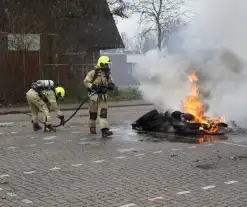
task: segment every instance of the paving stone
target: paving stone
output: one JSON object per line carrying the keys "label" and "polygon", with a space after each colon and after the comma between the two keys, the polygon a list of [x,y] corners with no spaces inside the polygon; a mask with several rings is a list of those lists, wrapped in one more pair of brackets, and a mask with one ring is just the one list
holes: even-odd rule
{"label": "paving stone", "polygon": [[[134,120],[139,116],[138,111],[148,110],[147,107],[137,107],[133,109],[109,110],[110,125],[117,130],[113,133],[120,135],[106,141],[100,139],[100,135],[89,135],[85,117],[75,117],[64,129],[48,135],[41,132],[32,132],[29,120],[19,120],[15,127],[1,129],[4,134],[0,134],[0,157],[0,175],[10,175],[2,178],[4,182],[0,183],[0,196],[6,196],[0,202],[5,206],[47,206],[52,207],[73,206],[96,207],[106,206],[118,207],[132,203],[138,207],[161,206],[174,206],[178,207],[188,206],[192,207],[201,206],[235,206],[247,206],[247,183],[245,179],[247,167],[246,148],[222,143],[214,143],[210,146],[203,144],[192,144],[163,141],[158,142],[138,141],[144,136],[138,135],[127,137],[131,131],[130,127],[126,124],[126,120]],[[56,136],[53,144],[47,145],[44,137]],[[147,200],[156,197],[164,197],[164,199],[153,201]],[[176,193],[190,190],[190,193],[180,195]],[[215,188],[207,189],[201,189],[214,184]],[[7,193],[12,193],[18,196],[8,196]],[[104,159],[104,162],[93,162]],[[87,142],[87,144],[78,144],[81,142]],[[10,146],[17,148],[11,150]],[[23,173],[32,171],[36,173]],[[4,120],[9,123],[12,120]],[[225,141],[232,143],[230,139]],[[229,159],[233,156],[237,159]],[[24,199],[30,199],[31,203]],[[234,180],[238,183],[229,182]],[[14,134],[10,132],[19,132]],[[68,142],[65,140],[73,140]],[[173,149],[181,149],[176,151]]]}

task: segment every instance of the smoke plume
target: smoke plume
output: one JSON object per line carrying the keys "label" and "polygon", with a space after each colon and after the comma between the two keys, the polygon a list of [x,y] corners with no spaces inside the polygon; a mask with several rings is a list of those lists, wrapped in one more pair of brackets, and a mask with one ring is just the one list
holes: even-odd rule
{"label": "smoke plume", "polygon": [[197,15],[195,19],[185,27],[175,34],[182,39],[182,43],[178,43],[175,38],[170,37],[170,46],[176,46],[177,49],[175,53],[168,53],[167,57],[163,57],[156,51],[149,51],[137,66],[134,75],[140,83],[140,89],[145,99],[156,104],[158,108],[164,111],[168,109],[181,109],[182,101],[190,94],[191,86],[186,74],[193,72],[197,72],[199,79],[201,92],[205,95],[204,99],[208,106],[207,115],[214,116],[226,116],[227,120],[234,120],[238,123],[247,123],[247,96],[245,96],[247,89],[247,69],[246,65],[247,53],[247,28],[244,23],[247,18],[247,0],[241,0],[235,1],[231,0],[202,0],[196,2],[193,6],[193,10]]}

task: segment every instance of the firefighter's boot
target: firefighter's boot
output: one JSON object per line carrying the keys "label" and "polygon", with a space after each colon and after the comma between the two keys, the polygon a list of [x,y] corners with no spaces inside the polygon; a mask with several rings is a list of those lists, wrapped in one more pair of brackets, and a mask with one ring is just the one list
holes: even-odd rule
{"label": "firefighter's boot", "polygon": [[96,127],[90,127],[90,133],[92,134],[96,134]]}
{"label": "firefighter's boot", "polygon": [[55,128],[50,125],[52,124],[45,124],[44,131],[45,132],[56,132],[56,129]]}
{"label": "firefighter's boot", "polygon": [[33,130],[36,131],[37,131],[42,129],[38,123],[34,123],[32,120]]}
{"label": "firefighter's boot", "polygon": [[114,135],[112,134],[114,133],[107,128],[103,128],[105,129],[101,129],[102,134],[102,138],[108,137],[112,135]]}

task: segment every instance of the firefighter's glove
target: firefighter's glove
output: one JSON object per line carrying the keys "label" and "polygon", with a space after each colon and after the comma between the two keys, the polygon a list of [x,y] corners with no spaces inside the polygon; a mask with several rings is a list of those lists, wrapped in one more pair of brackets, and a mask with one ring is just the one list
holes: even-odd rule
{"label": "firefighter's glove", "polygon": [[57,117],[60,119],[60,124],[62,125],[66,124],[65,123],[64,115],[61,115]]}
{"label": "firefighter's glove", "polygon": [[107,92],[107,88],[108,87],[104,86],[98,85],[100,86],[93,84],[92,83],[91,90],[92,90],[96,92],[97,93],[101,93],[105,94]]}
{"label": "firefighter's glove", "polygon": [[107,92],[107,86],[99,86],[100,90],[99,88],[99,93],[104,94],[108,93]]}
{"label": "firefighter's glove", "polygon": [[101,92],[100,91],[100,87],[94,84],[92,84],[91,89],[92,90],[96,92],[97,93]]}
{"label": "firefighter's glove", "polygon": [[109,83],[107,88],[109,91],[113,91],[115,87],[115,84],[113,83]]}

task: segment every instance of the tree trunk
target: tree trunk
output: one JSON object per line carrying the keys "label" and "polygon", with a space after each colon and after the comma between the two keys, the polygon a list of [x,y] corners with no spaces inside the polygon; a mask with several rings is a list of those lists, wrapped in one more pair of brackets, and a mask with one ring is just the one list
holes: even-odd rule
{"label": "tree trunk", "polygon": [[160,51],[161,51],[162,41],[162,32],[161,27],[159,22],[157,22],[157,46],[159,50]]}

